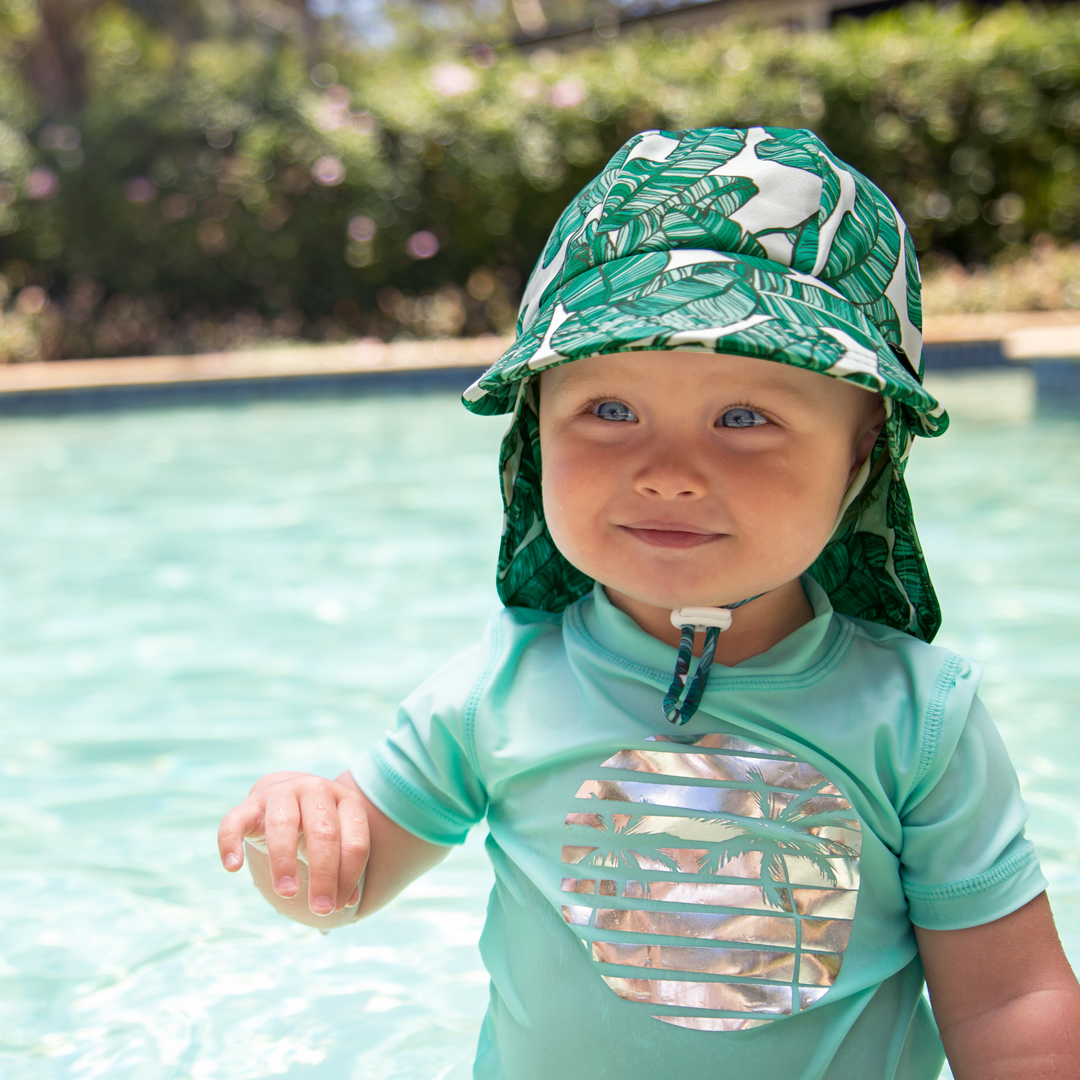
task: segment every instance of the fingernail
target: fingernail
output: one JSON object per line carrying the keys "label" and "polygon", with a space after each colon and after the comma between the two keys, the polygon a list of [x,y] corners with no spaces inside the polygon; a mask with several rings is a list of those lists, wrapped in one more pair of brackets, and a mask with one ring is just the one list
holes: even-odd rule
{"label": "fingernail", "polygon": [[276,892],[281,896],[285,898],[290,898],[295,895],[298,889],[298,884],[294,878],[286,876],[279,879],[276,888]]}
{"label": "fingernail", "polygon": [[358,884],[354,889],[349,899],[346,904],[346,907],[352,907],[358,904],[360,897],[360,888]]}
{"label": "fingernail", "polygon": [[314,914],[324,916],[330,915],[334,909],[334,903],[331,897],[323,895],[316,898],[311,904],[311,909]]}
{"label": "fingernail", "polygon": [[240,858],[234,853],[229,853],[224,860],[224,865],[227,870],[232,871],[238,869],[241,864]]}

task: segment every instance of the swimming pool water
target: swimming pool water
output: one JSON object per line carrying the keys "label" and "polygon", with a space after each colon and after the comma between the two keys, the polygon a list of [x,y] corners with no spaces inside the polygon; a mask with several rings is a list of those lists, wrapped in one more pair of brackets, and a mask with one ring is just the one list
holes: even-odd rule
{"label": "swimming pool water", "polygon": [[[227,876],[216,861],[216,821],[263,772],[289,767],[335,775],[391,721],[396,701],[439,662],[476,638],[497,601],[491,578],[499,524],[495,455],[504,420],[472,418],[450,394],[419,397],[267,404],[5,421],[0,428],[0,814],[4,886],[0,894],[0,1074],[5,1080],[308,1077],[322,1080],[465,1079],[486,1000],[486,980],[476,950],[490,878],[478,837],[370,921],[324,936],[276,917],[243,876]],[[939,640],[986,663],[984,695],[1017,761],[1067,951],[1080,963],[1080,877],[1077,852],[1080,749],[1080,574],[1075,537],[1080,533],[1080,422],[964,419],[946,438],[917,446],[910,474],[918,520],[947,619]]]}

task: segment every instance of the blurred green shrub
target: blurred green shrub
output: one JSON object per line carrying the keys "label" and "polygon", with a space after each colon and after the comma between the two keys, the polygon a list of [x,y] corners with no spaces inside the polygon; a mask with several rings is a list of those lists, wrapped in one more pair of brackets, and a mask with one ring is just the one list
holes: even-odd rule
{"label": "blurred green shrub", "polygon": [[0,309],[0,353],[16,358],[200,350],[271,338],[474,334],[512,326],[519,289],[559,211],[625,138],[641,129],[756,124],[811,127],[841,156],[881,183],[903,212],[922,251],[966,263],[981,262],[1040,235],[1080,238],[1080,12],[1068,5],[1046,13],[1015,5],[977,17],[958,8],[907,7],[816,35],[730,24],[704,34],[627,35],[601,50],[526,56],[509,48],[427,57],[325,43],[317,61],[283,36],[252,32],[182,43],[119,7],[103,6],[86,22],[87,99],[78,110],[46,114],[20,74],[19,34],[0,39]]}
{"label": "blurred green shrub", "polygon": [[1001,253],[987,266],[965,267],[957,263],[939,262],[923,275],[924,315],[1018,311],[1080,309],[1080,244],[1060,248],[1050,237],[1039,236],[1029,248],[1010,248]]}

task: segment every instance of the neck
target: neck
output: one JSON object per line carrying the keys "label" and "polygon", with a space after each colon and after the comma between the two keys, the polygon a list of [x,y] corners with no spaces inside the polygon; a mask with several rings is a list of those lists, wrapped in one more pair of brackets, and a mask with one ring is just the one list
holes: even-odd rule
{"label": "neck", "polygon": [[[727,666],[732,666],[768,650],[815,617],[798,578],[769,591],[742,607],[735,609],[731,628],[720,635],[714,662]],[[670,623],[672,608],[651,605],[606,586],[605,592],[613,606],[632,618],[646,633],[677,648],[680,640],[680,631]],[[695,655],[699,655],[705,634],[699,633],[695,640]]]}

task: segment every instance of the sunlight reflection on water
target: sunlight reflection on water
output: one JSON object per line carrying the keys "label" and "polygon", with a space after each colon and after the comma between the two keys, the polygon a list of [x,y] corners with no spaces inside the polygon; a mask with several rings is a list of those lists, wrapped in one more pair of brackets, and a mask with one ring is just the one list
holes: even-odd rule
{"label": "sunlight reflection on water", "polygon": [[64,1076],[243,1078],[275,1075],[335,1077],[467,1076],[488,991],[476,949],[490,877],[479,836],[393,906],[357,929],[323,936],[275,917],[246,881],[221,872],[213,846],[217,819],[262,773],[284,767],[336,774],[391,721],[398,699],[436,665],[477,638],[496,600],[490,572],[500,523],[495,455],[504,420],[476,421],[449,395],[420,398],[196,409],[12,422],[0,429],[0,482],[3,720],[6,741],[0,807],[9,860],[0,934],[0,1074],[7,1080]]}

